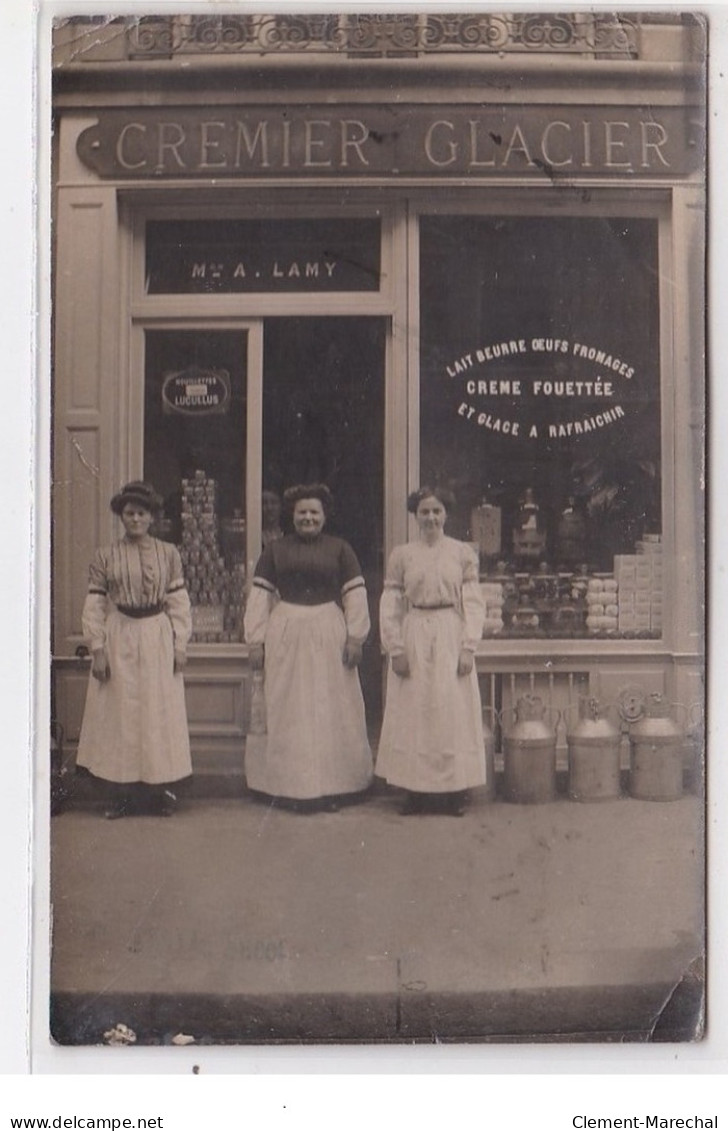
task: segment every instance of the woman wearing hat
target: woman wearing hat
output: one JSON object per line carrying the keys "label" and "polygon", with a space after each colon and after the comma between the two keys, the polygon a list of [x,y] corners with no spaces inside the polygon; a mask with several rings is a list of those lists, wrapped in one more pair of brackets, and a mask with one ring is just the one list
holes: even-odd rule
{"label": "woman wearing hat", "polygon": [[372,758],[367,736],[364,705],[357,669],[370,625],[364,580],[354,551],[345,540],[322,532],[332,505],[332,495],[324,484],[294,486],[284,493],[283,502],[292,521],[293,533],[270,543],[259,558],[243,622],[253,671],[263,670],[267,716],[267,733],[247,735],[245,763],[247,786],[254,792],[284,800],[300,811],[335,810],[343,796],[359,794],[371,784]]}
{"label": "woman wearing hat", "polygon": [[150,484],[134,480],[113,497],[110,507],[124,525],[124,537],[97,551],[89,570],[89,586],[82,613],[83,633],[92,655],[92,667],[76,763],[108,784],[107,818],[114,819],[128,814],[133,783],[145,783],[151,790],[153,811],[168,816],[175,810],[176,798],[172,784],[192,774],[182,671],[186,662],[186,648],[191,632],[190,604],[176,547],[151,536],[149,529],[163,502]]}

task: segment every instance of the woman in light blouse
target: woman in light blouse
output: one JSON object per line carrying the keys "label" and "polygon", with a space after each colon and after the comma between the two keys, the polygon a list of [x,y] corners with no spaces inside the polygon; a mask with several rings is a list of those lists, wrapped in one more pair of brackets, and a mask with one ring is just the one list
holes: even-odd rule
{"label": "woman in light blouse", "polygon": [[173,785],[192,773],[182,670],[186,663],[186,650],[191,631],[191,612],[179,554],[175,546],[152,537],[149,530],[162,502],[150,484],[134,480],[111,499],[111,509],[122,521],[124,537],[96,551],[89,573],[89,586],[82,613],[83,634],[92,656],[92,667],[76,763],[106,783],[108,798],[106,818],[113,819],[127,815],[132,807],[132,786],[139,782],[151,787],[153,811],[169,817],[177,806]]}
{"label": "woman in light blouse", "polygon": [[455,503],[451,493],[441,488],[424,486],[410,496],[407,509],[416,516],[419,536],[415,541],[396,547],[390,556],[380,608],[381,641],[389,659],[385,713],[375,773],[407,791],[402,813],[441,812],[459,816],[465,812],[468,790],[485,783],[485,758],[481,702],[473,655],[482,634],[484,611],[476,556],[469,546],[444,534],[447,511]]}

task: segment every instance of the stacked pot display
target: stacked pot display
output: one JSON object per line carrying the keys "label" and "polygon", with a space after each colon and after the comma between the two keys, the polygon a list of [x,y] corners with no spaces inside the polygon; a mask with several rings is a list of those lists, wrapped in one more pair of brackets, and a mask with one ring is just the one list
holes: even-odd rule
{"label": "stacked pot display", "polygon": [[483,627],[483,637],[498,635],[503,631],[504,626],[503,611],[504,602],[503,587],[501,583],[497,581],[481,582],[480,586],[485,606],[485,615]]}
{"label": "stacked pot display", "polygon": [[230,642],[240,640],[244,599],[245,571],[244,561],[227,561],[223,555],[220,537],[220,522],[217,510],[217,486],[215,480],[207,477],[204,470],[197,470],[193,479],[183,479],[181,509],[182,539],[180,553],[192,607],[193,633],[192,640],[196,642]]}
{"label": "stacked pot display", "polygon": [[591,577],[587,582],[586,602],[587,606],[586,627],[590,633],[616,632],[618,625],[618,583],[613,576],[609,575]]}

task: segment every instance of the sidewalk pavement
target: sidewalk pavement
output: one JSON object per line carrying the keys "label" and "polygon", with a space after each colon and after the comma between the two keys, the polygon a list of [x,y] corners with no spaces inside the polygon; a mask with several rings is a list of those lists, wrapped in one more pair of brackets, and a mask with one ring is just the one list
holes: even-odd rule
{"label": "sidewalk pavement", "polygon": [[166,1043],[179,1032],[209,1044],[284,1042],[541,1041],[684,1040],[700,1038],[703,1018],[703,809],[696,795],[665,803],[623,799],[585,804],[562,799],[536,806],[489,802],[477,793],[466,816],[399,816],[396,796],[383,790],[334,814],[300,815],[243,798],[189,798],[172,819],[137,816],[109,823],[96,808],[69,809],[52,819],[53,927],[51,1033],[60,1044],[101,1044],[106,1031],[121,1022],[136,1032],[138,1045]]}

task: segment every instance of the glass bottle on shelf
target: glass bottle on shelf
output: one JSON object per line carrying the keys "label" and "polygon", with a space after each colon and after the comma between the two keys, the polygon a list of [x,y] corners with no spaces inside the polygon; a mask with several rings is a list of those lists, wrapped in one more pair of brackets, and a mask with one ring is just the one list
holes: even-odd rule
{"label": "glass bottle on shelf", "polygon": [[586,555],[587,531],[585,518],[579,507],[575,496],[570,494],[560,516],[557,531],[557,557],[559,562],[565,565],[575,565],[583,560]]}
{"label": "glass bottle on shelf", "polygon": [[482,567],[486,567],[488,562],[494,560],[501,552],[501,509],[490,502],[484,494],[480,503],[472,509],[470,517],[470,532],[473,543],[477,545]]}
{"label": "glass bottle on shelf", "polygon": [[546,550],[546,534],[542,527],[540,508],[536,500],[534,491],[532,487],[526,487],[519,502],[519,506],[512,534],[513,544],[513,550],[516,558],[528,562],[532,562],[541,558]]}
{"label": "glass bottle on shelf", "polygon": [[246,559],[246,522],[241,508],[234,508],[232,516],[222,520],[221,527],[223,551],[227,567],[231,571],[235,565],[244,564]]}

